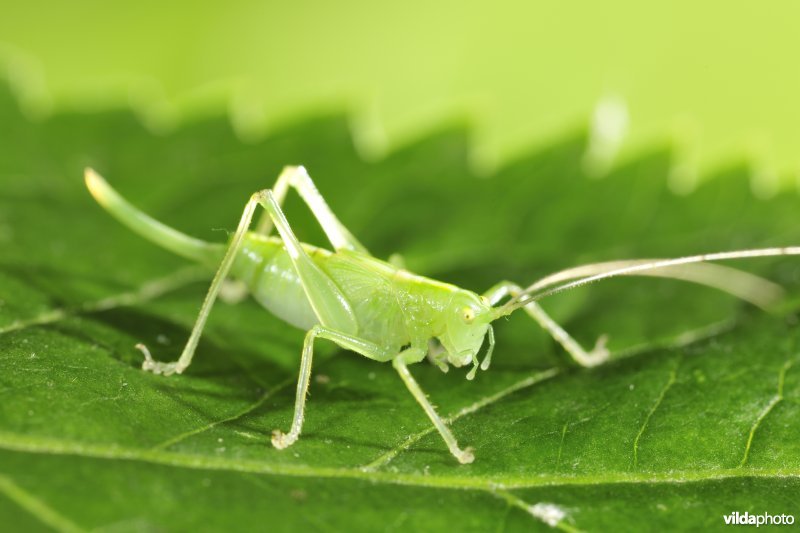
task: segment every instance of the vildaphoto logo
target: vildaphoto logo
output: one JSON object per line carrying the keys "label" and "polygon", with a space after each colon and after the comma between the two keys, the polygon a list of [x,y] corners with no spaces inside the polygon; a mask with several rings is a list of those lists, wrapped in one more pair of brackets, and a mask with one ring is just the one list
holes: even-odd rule
{"label": "vildaphoto logo", "polygon": [[793,515],[782,514],[778,515],[771,515],[767,513],[757,514],[752,514],[748,512],[740,513],[738,511],[722,516],[726,525],[754,525],[758,527],[762,525],[790,525],[794,524],[795,520]]}

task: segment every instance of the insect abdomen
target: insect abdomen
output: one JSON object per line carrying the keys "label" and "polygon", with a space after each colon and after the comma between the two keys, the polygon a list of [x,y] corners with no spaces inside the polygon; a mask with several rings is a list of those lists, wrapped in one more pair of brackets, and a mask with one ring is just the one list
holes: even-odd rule
{"label": "insect abdomen", "polygon": [[[280,319],[296,327],[307,330],[313,327],[318,321],[308,300],[288,254],[280,241],[275,238],[266,238],[250,233],[245,238],[232,270],[232,275],[246,283],[255,300]],[[313,251],[312,246],[307,251]]]}

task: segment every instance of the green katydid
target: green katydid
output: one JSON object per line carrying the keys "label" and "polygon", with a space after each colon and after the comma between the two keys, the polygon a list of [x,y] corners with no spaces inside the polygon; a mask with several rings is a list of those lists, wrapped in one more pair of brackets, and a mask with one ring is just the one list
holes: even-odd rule
{"label": "green katydid", "polygon": [[[618,261],[592,264],[557,272],[526,288],[510,282],[501,282],[482,295],[455,286],[411,273],[398,265],[374,258],[333,214],[303,166],[286,167],[272,188],[253,193],[227,246],[195,239],[164,225],[133,207],[90,168],[85,173],[86,186],[97,201],[123,224],[148,239],[177,254],[210,265],[219,265],[189,338],[177,362],[156,362],[144,345],[136,345],[145,354],[143,369],[161,375],[181,373],[189,366],[210,311],[228,275],[243,282],[257,302],[281,319],[307,331],[302,352],[293,419],[289,433],[274,430],[271,444],[282,450],[297,441],[302,429],[315,340],[321,337],[375,361],[390,362],[460,463],[473,462],[473,449],[461,447],[407,368],[426,358],[442,369],[472,365],[466,377],[471,380],[479,369],[488,370],[495,341],[491,322],[522,308],[555,338],[580,366],[596,366],[609,357],[603,336],[592,350],[585,350],[536,303],[544,296],[602,279],[623,275],[644,275],[680,279],[718,288],[763,308],[782,295],[780,287],[758,276],[707,262],[740,258],[800,254],[800,247],[772,248],[718,253],[679,258]],[[331,251],[298,242],[280,207],[290,187],[299,193],[323,229],[332,246]],[[249,230],[257,206],[266,209],[256,231]],[[481,362],[478,355],[486,340],[487,349]],[[274,225],[279,236],[269,236]]]}

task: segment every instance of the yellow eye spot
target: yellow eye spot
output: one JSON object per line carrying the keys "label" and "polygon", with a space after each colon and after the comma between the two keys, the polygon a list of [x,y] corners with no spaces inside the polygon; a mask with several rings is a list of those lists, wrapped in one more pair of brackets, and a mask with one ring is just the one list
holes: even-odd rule
{"label": "yellow eye spot", "polygon": [[471,307],[467,307],[462,310],[462,316],[463,320],[467,323],[471,323],[475,318],[475,312]]}

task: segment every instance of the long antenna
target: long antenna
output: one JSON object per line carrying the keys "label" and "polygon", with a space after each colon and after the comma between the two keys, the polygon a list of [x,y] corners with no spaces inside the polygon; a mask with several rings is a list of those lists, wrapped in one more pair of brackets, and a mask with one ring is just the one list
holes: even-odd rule
{"label": "long antenna", "polygon": [[[559,282],[574,276],[582,267],[561,272],[545,277],[528,287],[514,298],[498,309],[498,316],[506,315],[531,302],[539,300],[550,295],[605,279],[625,275],[647,275],[654,270],[671,268],[690,264],[735,259],[796,255],[800,255],[800,246],[755,249],[704,254],[671,259],[648,260],[635,260],[622,267],[583,277],[558,285]],[[664,277],[676,277],[681,278],[681,276],[668,276],[665,272]]]}

